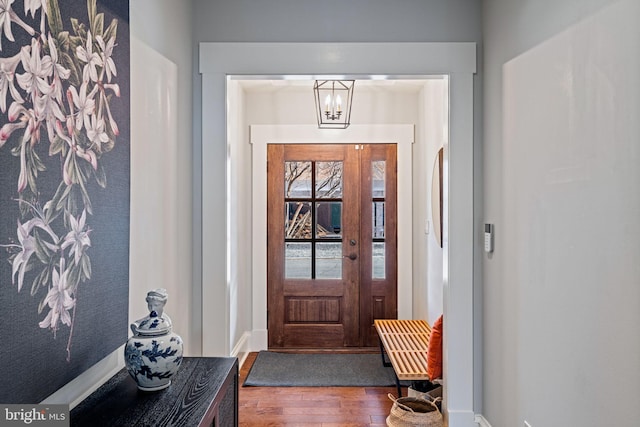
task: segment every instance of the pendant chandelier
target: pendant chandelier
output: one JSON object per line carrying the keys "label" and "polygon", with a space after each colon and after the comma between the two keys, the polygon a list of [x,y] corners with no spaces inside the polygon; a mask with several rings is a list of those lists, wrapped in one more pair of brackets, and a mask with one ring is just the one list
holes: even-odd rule
{"label": "pendant chandelier", "polygon": [[353,91],[355,80],[315,80],[314,89],[317,119],[319,128],[340,129],[346,129],[350,124],[350,120]]}

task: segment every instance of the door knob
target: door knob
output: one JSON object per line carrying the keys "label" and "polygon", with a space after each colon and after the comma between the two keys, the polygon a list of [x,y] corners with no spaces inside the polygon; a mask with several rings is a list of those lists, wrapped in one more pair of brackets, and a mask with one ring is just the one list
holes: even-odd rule
{"label": "door knob", "polygon": [[351,253],[353,254],[345,255],[342,257],[348,258],[352,260],[356,260],[357,259],[357,255],[355,253]]}

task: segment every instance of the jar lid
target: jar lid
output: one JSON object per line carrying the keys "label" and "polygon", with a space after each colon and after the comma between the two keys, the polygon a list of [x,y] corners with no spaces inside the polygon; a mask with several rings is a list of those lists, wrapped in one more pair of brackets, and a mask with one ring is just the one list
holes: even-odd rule
{"label": "jar lid", "polygon": [[138,334],[143,335],[151,336],[167,334],[167,333],[171,332],[172,325],[169,317],[165,315],[159,317],[153,310],[149,315],[142,319],[137,322],[136,329]]}

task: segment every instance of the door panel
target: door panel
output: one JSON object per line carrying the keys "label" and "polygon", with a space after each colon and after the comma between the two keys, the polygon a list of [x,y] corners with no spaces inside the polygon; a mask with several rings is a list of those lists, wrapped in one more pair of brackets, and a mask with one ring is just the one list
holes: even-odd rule
{"label": "door panel", "polygon": [[[384,164],[383,175],[395,175],[395,145],[376,146],[287,144],[268,146],[267,244],[268,314],[269,348],[332,348],[371,345],[370,330],[374,315],[388,318],[396,315],[395,278],[395,228],[395,220],[390,220],[389,215],[392,211],[395,219],[395,203],[388,203],[391,197],[395,198],[395,179],[361,181],[377,166],[380,170],[380,157]],[[371,185],[374,181],[377,188],[382,181],[382,195],[374,198]],[[393,158],[386,159],[390,152]],[[387,289],[390,283],[394,290]]]}

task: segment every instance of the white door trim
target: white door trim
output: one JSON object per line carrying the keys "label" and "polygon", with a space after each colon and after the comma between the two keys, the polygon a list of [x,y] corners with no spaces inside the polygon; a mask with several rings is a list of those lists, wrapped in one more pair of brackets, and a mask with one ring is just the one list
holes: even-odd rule
{"label": "white door trim", "polygon": [[[450,425],[457,427],[475,426],[473,408],[474,377],[473,372],[473,170],[473,75],[476,71],[476,43],[212,43],[200,43],[200,72],[202,76],[202,119],[201,222],[194,220],[194,241],[202,243],[194,246],[194,255],[202,261],[202,346],[204,355],[227,355],[231,352],[230,331],[231,326],[228,257],[229,221],[227,207],[231,195],[227,188],[228,163],[226,75],[293,75],[297,74],[352,75],[422,75],[429,74],[448,75],[450,79],[450,139],[445,145],[444,183],[445,195],[443,218],[444,300],[444,358],[445,398]],[[220,238],[220,223],[227,223],[226,240]],[[220,194],[226,194],[227,204],[220,203]],[[195,206],[199,205],[196,194]],[[201,277],[196,271],[194,277]]]}

